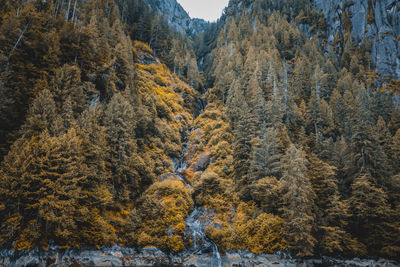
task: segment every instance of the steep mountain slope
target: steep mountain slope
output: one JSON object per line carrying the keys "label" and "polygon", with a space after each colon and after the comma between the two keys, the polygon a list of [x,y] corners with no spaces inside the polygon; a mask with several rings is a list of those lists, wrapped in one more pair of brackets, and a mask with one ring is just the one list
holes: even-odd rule
{"label": "steep mountain slope", "polygon": [[[297,264],[289,257],[310,258],[322,255],[340,258],[381,257],[400,260],[400,108],[396,61],[398,54],[399,9],[396,1],[231,0],[220,20],[196,30],[195,23],[175,0],[2,1],[0,7],[0,139],[2,157],[0,167],[0,248],[0,262],[17,262],[32,259],[32,263],[58,261],[59,265],[102,261],[105,253],[118,262],[128,261],[134,265],[166,263],[218,266],[233,264],[266,265],[282,261]],[[347,264],[340,261],[325,258],[306,261],[311,264]],[[106,247],[91,254],[81,248],[92,248]],[[40,260],[41,249],[51,250]],[[358,267],[365,263],[355,261],[350,262]]]}
{"label": "steep mountain slope", "polygon": [[252,8],[260,8],[270,10],[277,10],[288,16],[289,20],[296,22],[301,30],[310,38],[317,37],[324,48],[324,53],[329,53],[330,48],[340,55],[346,50],[349,42],[353,44],[361,47],[367,51],[371,59],[370,63],[372,68],[383,77],[390,77],[396,80],[400,79],[400,66],[399,62],[400,46],[399,38],[400,34],[400,2],[392,0],[379,1],[365,0],[357,0],[353,1],[337,0],[322,1],[316,0],[292,1],[285,1],[281,2],[272,0],[264,1],[263,6],[253,5],[258,1],[232,0],[227,8],[226,14],[222,16],[220,25],[226,23],[226,17],[242,12],[250,13]]}
{"label": "steep mountain slope", "polygon": [[[400,79],[400,60],[398,56],[400,53],[400,44],[399,40],[400,32],[400,2],[393,0],[376,1],[368,0],[344,1],[325,1],[315,0],[313,4],[317,10],[321,9],[326,20],[326,34],[328,39],[331,44],[335,44],[335,37],[341,34],[347,23],[351,23],[351,33],[355,43],[359,45],[365,44],[371,56],[372,64],[376,66],[376,71],[384,75]],[[346,23],[345,15],[350,20]]]}
{"label": "steep mountain slope", "polygon": [[[229,137],[202,135],[200,147],[206,147],[208,140],[212,140],[209,150],[219,163],[210,164],[206,169],[193,173],[199,188],[197,201],[215,211],[215,226],[210,226],[208,234],[224,249],[249,249],[254,252],[270,252],[270,247],[288,245],[291,251],[299,256],[313,255],[317,250],[324,254],[345,255],[380,254],[397,258],[399,246],[398,234],[392,232],[398,214],[397,205],[391,197],[392,181],[397,180],[398,169],[387,146],[377,141],[385,131],[388,144],[397,139],[399,108],[396,95],[399,89],[397,78],[392,79],[393,86],[387,86],[377,72],[380,66],[374,66],[371,54],[364,43],[358,44],[352,35],[352,21],[347,9],[353,5],[347,3],[337,22],[341,25],[333,43],[328,42],[330,25],[322,11],[316,10],[312,1],[284,1],[261,0],[257,1],[231,1],[221,21],[205,61],[211,88],[205,93],[208,105],[203,114],[220,109],[228,117],[229,127],[234,139],[222,148],[218,144]],[[393,211],[393,217],[380,214],[370,216],[363,212],[370,210],[371,214],[379,206],[379,210]],[[268,232],[267,240],[257,234],[260,225],[277,230]],[[385,232],[383,225],[390,226],[391,237],[386,241],[382,239]],[[380,74],[395,77],[394,68]],[[368,199],[364,206],[358,201],[362,194]],[[390,9],[396,17],[400,11]],[[286,242],[276,240],[283,235]],[[231,206],[232,213],[224,209]],[[380,15],[377,4],[375,13]],[[342,1],[334,1],[341,7]],[[281,226],[278,219],[285,220]],[[204,48],[200,45],[200,56]],[[236,190],[227,192],[233,186]],[[375,222],[375,229],[369,228]],[[220,197],[216,192],[224,192]]]}
{"label": "steep mountain slope", "polygon": [[196,18],[192,19],[188,14],[176,0],[146,0],[151,7],[151,8],[155,10],[160,14],[164,15],[167,19],[169,25],[181,32],[186,33],[193,36],[203,32],[207,29],[209,23],[201,19]]}
{"label": "steep mountain slope", "polygon": [[[136,244],[130,217],[142,194],[164,174],[174,170],[172,158],[178,158],[182,150],[180,130],[193,124],[193,113],[197,109],[199,93],[180,79],[155,57],[148,45],[138,42],[132,42],[124,32],[117,7],[113,1],[104,0],[79,3],[80,27],[75,26],[74,21],[65,21],[65,15],[54,16],[58,3],[31,2],[22,4],[11,2],[7,7],[12,11],[2,18],[2,40],[14,39],[14,33],[21,29],[4,30],[16,20],[23,28],[27,20],[29,26],[14,53],[10,57],[9,66],[3,66],[6,71],[2,92],[2,117],[10,119],[10,110],[20,108],[20,116],[24,116],[23,107],[27,112],[26,117],[20,123],[15,140],[2,161],[0,174],[1,218],[0,242],[3,246],[21,250],[39,247],[49,247],[52,243],[65,248],[88,246],[96,247],[118,243],[132,246]],[[51,54],[53,61],[44,73],[45,64],[40,53],[35,57],[26,57],[24,53],[30,51],[39,52],[35,45],[43,44],[42,35],[51,35],[54,50],[41,51],[45,55]],[[17,77],[31,77],[25,88],[15,89],[14,83]],[[9,42],[2,42],[2,56],[13,48]],[[8,99],[17,100],[21,94],[25,102],[9,103]],[[15,13],[14,5],[20,9],[21,15]],[[21,71],[19,64],[30,66]],[[32,76],[37,71],[42,75]],[[54,27],[47,27],[47,22]],[[26,82],[25,78],[18,82]]]}

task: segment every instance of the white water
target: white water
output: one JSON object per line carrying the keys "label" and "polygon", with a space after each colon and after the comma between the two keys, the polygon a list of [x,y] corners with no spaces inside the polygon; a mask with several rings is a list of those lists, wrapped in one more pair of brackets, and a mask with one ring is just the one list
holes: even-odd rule
{"label": "white water", "polygon": [[211,253],[211,257],[207,263],[207,267],[222,267],[222,259],[217,246],[214,242],[208,239],[204,231],[207,224],[205,221],[205,217],[207,216],[207,211],[204,209],[196,207],[190,215],[186,221],[186,228],[185,235],[191,236],[192,240],[192,248],[190,248],[190,253],[196,254]]}
{"label": "white water", "polygon": [[[188,251],[192,254],[198,254],[211,253],[211,257],[206,264],[207,267],[222,267],[222,260],[217,245],[212,241],[208,239],[204,231],[207,225],[205,218],[207,214],[206,210],[202,208],[195,207],[191,214],[186,220],[186,225],[185,236],[192,239],[192,247]],[[182,133],[182,152],[178,162],[175,165],[175,171],[174,175],[183,182],[187,185],[192,186],[192,184],[183,177],[181,175],[182,171],[183,173],[187,167],[185,160],[185,156],[187,149],[187,141],[188,135],[185,130]],[[189,129],[190,132],[193,129]]]}

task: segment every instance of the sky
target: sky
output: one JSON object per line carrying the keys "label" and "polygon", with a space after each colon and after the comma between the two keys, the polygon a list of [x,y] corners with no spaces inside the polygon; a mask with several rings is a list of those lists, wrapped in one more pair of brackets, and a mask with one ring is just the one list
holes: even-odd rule
{"label": "sky", "polygon": [[189,14],[191,18],[201,18],[207,21],[213,22],[217,20],[221,15],[223,10],[228,4],[229,0],[177,0],[182,6]]}

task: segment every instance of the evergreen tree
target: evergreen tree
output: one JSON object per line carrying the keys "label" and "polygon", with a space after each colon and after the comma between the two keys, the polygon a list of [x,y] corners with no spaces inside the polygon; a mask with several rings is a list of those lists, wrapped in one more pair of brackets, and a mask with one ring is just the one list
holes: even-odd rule
{"label": "evergreen tree", "polygon": [[36,136],[40,134],[46,129],[52,136],[56,135],[61,132],[63,126],[57,112],[56,105],[54,100],[53,95],[49,90],[45,89],[39,93],[30,106],[25,124],[22,126],[21,133],[26,139],[30,139],[31,137]]}
{"label": "evergreen tree", "polygon": [[257,120],[256,125],[259,130],[262,131],[262,128],[265,126],[266,120],[265,116],[266,104],[264,93],[259,84],[258,79],[259,74],[257,70],[255,70],[249,82],[249,84],[246,91],[246,98],[248,99],[248,103],[249,107]]}
{"label": "evergreen tree", "polygon": [[54,100],[57,104],[58,110],[62,110],[64,102],[69,98],[73,118],[77,118],[87,106],[89,98],[96,97],[95,93],[96,94],[93,83],[87,82],[85,83],[81,82],[81,72],[79,67],[75,65],[67,65],[67,64],[57,70],[50,83],[50,89],[54,95]]}
{"label": "evergreen tree", "polygon": [[306,166],[307,162],[305,154],[302,150],[298,149],[292,144],[282,158],[281,163],[283,174],[280,183],[280,187],[282,202],[282,206],[281,210],[282,216],[285,220],[284,228],[283,229],[285,238],[288,242],[294,252],[298,256],[309,256],[313,255],[313,251],[316,241],[312,234],[315,225],[314,204],[315,195],[308,175]]}
{"label": "evergreen tree", "polygon": [[250,199],[249,185],[251,185],[254,180],[254,177],[251,177],[248,171],[250,168],[250,163],[251,153],[252,147],[251,142],[254,136],[255,129],[252,124],[250,118],[251,116],[246,103],[244,102],[242,108],[239,112],[240,112],[240,116],[235,124],[234,132],[235,140],[233,146],[233,158],[234,162],[233,169],[233,175],[240,195],[242,199]]}
{"label": "evergreen tree", "polygon": [[393,165],[396,172],[399,173],[400,171],[400,129],[398,129],[394,136],[393,136],[391,148],[392,152]]}
{"label": "evergreen tree", "polygon": [[350,153],[351,155],[351,151],[350,151],[347,143],[343,136],[341,138],[334,143],[332,150],[331,164],[335,166],[339,184],[339,189],[342,194],[348,191],[348,189],[345,184],[347,184],[349,179],[347,176],[346,172],[347,160],[345,159],[351,158]]}
{"label": "evergreen tree", "polygon": [[382,234],[382,242],[383,244],[380,253],[387,257],[391,257],[396,258],[400,251],[400,241],[398,237],[400,234],[400,175],[394,175],[389,180],[387,193],[389,202],[392,208],[390,214],[389,212],[387,220],[384,224],[384,231]]}
{"label": "evergreen tree", "polygon": [[94,209],[98,209],[100,213],[112,204],[112,200],[111,187],[112,185],[110,169],[110,165],[107,161],[107,154],[110,148],[109,147],[106,138],[106,128],[100,124],[100,119],[103,114],[98,102],[95,102],[92,108],[84,112],[79,121],[79,134],[82,139],[82,154],[85,158],[85,163],[87,167],[86,179],[80,181],[79,185],[86,193],[82,199],[80,199],[80,204]]}
{"label": "evergreen tree", "polygon": [[111,167],[112,178],[116,199],[122,201],[127,201],[131,199],[138,193],[138,189],[151,183],[152,179],[151,172],[146,165],[141,157],[137,153],[137,145],[135,139],[135,127],[136,123],[135,112],[130,102],[120,93],[116,93],[111,100],[105,111],[104,123],[106,128],[106,136],[110,149],[108,157]]}
{"label": "evergreen tree", "polygon": [[372,253],[377,253],[382,247],[382,234],[384,231],[384,224],[390,212],[387,195],[385,191],[375,185],[373,177],[368,172],[363,172],[356,178],[351,186],[352,193],[349,201],[351,214],[353,218],[351,223],[352,231],[364,244],[368,246]]}
{"label": "evergreen tree", "polygon": [[[51,137],[46,130],[41,134],[32,138],[13,147],[3,164],[2,191],[6,193],[5,205],[11,211],[5,219],[2,226],[4,236],[7,243],[15,241],[14,248],[19,250],[37,247],[48,248],[52,241],[66,248],[79,247],[83,244],[94,244],[98,242],[106,243],[113,238],[107,226],[99,223],[99,218],[89,216],[90,211],[80,206],[79,200],[85,193],[78,184],[86,178],[87,169],[81,149],[82,140],[77,136],[75,128],[66,133],[58,137]],[[85,236],[86,239],[81,239],[79,232],[89,231],[91,235]]]}
{"label": "evergreen tree", "polygon": [[379,143],[377,134],[375,130],[372,126],[368,98],[364,89],[357,86],[354,89],[359,90],[358,95],[353,104],[353,109],[355,113],[349,122],[352,123],[351,128],[351,136],[350,149],[351,153],[349,153],[347,160],[347,174],[350,179],[354,178],[364,171],[369,173],[382,184],[385,182],[385,177],[390,176],[390,169],[388,165],[388,161],[383,149]]}
{"label": "evergreen tree", "polygon": [[264,130],[263,129],[264,135],[263,139],[258,139],[254,145],[251,159],[250,174],[256,180],[270,176],[279,178],[281,173],[280,168],[280,156],[281,156],[276,144],[277,140],[276,131],[274,128],[268,128]]}
{"label": "evergreen tree", "polygon": [[348,233],[349,209],[347,202],[342,200],[339,191],[335,168],[319,159],[314,155],[309,155],[309,168],[308,172],[315,194],[316,194],[315,205],[316,222],[318,227],[318,231],[315,236],[318,241],[318,248],[326,254],[336,255],[338,254],[345,255],[351,255],[352,253],[361,254],[365,254],[365,247],[355,239]]}
{"label": "evergreen tree", "polygon": [[265,178],[259,179],[256,183],[252,185],[251,191],[253,199],[262,210],[262,211],[266,213],[273,214],[277,213],[277,209],[279,205],[279,181],[275,177],[271,176]]}
{"label": "evergreen tree", "polygon": [[375,131],[377,140],[377,144],[381,147],[386,158],[388,160],[391,153],[390,152],[391,145],[392,141],[392,137],[386,124],[385,120],[380,116],[379,116],[375,127]]}

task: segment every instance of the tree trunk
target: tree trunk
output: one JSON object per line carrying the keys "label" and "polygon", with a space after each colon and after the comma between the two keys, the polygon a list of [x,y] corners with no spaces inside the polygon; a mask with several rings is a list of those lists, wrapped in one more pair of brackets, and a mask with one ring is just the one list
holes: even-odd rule
{"label": "tree trunk", "polygon": [[68,22],[70,9],[71,1],[72,0],[69,0],[68,5],[68,9],[67,7],[65,22]]}
{"label": "tree trunk", "polygon": [[77,5],[78,0],[75,0],[74,5],[73,11],[72,20],[75,21],[75,17]]}

